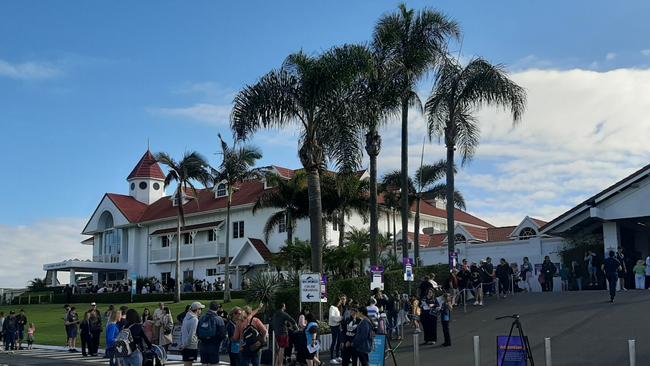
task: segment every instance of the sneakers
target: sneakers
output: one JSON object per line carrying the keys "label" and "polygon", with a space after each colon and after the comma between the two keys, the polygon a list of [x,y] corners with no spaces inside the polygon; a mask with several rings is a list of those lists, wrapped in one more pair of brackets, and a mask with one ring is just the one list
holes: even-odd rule
{"label": "sneakers", "polygon": [[337,357],[336,359],[340,364],[342,362],[342,358],[341,357]]}
{"label": "sneakers", "polygon": [[483,306],[483,302],[481,302],[483,301],[479,302],[478,306],[479,304],[479,306]]}
{"label": "sneakers", "polygon": [[477,302],[476,300],[473,305],[475,306],[479,304],[478,300]]}
{"label": "sneakers", "polygon": [[341,362],[339,361],[335,358],[336,359],[330,360],[329,364],[334,365],[340,365]]}
{"label": "sneakers", "polygon": [[416,329],[415,328],[414,333],[421,333],[421,330],[420,329]]}

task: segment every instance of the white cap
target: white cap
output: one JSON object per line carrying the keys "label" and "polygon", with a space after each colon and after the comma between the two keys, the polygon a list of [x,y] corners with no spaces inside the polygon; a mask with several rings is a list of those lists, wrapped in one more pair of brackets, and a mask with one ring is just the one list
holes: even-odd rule
{"label": "white cap", "polygon": [[205,305],[204,305],[199,302],[193,302],[190,307],[190,310],[194,311],[198,309],[202,309],[205,308]]}
{"label": "white cap", "polygon": [[96,306],[96,304],[97,303],[93,302],[92,301],[91,306]]}

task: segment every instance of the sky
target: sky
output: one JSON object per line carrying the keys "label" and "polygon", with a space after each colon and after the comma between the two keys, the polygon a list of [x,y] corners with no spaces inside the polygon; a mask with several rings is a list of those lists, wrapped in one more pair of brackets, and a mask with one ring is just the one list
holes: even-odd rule
{"label": "sky", "polygon": [[[80,245],[80,231],[105,192],[128,193],[126,177],[148,147],[177,156],[188,150],[198,150],[217,165],[217,133],[231,137],[228,122],[233,94],[280,64],[288,54],[301,50],[314,55],[336,45],[368,42],[378,17],[396,9],[397,1],[259,1],[192,1],[87,2],[3,1],[0,5],[0,164],[4,168],[0,182],[0,250],[15,259],[0,270],[0,286],[22,286],[30,278],[43,275],[42,264],[69,258],[89,258],[89,249]],[[477,110],[482,136],[474,161],[459,170],[456,187],[466,196],[468,211],[496,225],[517,225],[526,215],[549,220],[589,196],[648,163],[650,126],[650,31],[649,2],[572,1],[447,1],[407,1],[409,8],[434,7],[461,23],[463,41],[450,44],[451,51],[465,61],[478,56],[505,66],[513,79],[528,92],[528,107],[519,126],[513,127],[508,115],[499,110]],[[260,165],[275,164],[298,169],[296,131],[288,130],[259,132],[251,141],[265,153]],[[426,139],[425,117],[413,110],[410,116],[410,170],[416,169],[424,141],[426,163],[445,157],[439,141]],[[382,131],[384,146],[378,162],[381,173],[399,168],[399,121],[390,121]],[[418,92],[424,101],[433,83],[430,74],[419,83]]]}

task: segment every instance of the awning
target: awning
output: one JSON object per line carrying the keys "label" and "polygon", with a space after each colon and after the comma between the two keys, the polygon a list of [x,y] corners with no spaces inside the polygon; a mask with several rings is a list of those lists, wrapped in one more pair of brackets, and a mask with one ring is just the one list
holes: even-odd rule
{"label": "awning", "polygon": [[[181,233],[196,231],[206,231],[210,229],[214,229],[219,227],[224,222],[222,220],[206,223],[193,225],[189,225],[181,228]],[[162,229],[154,231],[150,235],[152,236],[168,234],[173,234],[177,232],[177,226],[172,228]]]}

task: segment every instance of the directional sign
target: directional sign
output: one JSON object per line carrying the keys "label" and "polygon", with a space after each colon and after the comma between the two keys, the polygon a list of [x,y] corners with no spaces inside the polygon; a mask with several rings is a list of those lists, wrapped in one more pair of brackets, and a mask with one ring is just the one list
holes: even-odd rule
{"label": "directional sign", "polygon": [[326,303],[328,302],[327,291],[327,282],[328,280],[327,275],[323,274],[321,280],[321,287],[320,294],[321,302]]}
{"label": "directional sign", "polygon": [[383,291],[384,289],[384,281],[383,277],[384,269],[382,266],[371,266],[371,267],[370,271],[372,276],[371,279],[370,289],[373,290],[376,288],[378,288]]}
{"label": "directional sign", "polygon": [[313,302],[317,303],[321,301],[321,278],[320,274],[316,273],[309,273],[305,274],[300,274],[300,288],[301,302]]}
{"label": "directional sign", "polygon": [[403,258],[404,274],[404,281],[414,281],[413,266],[413,259],[411,258]]}

